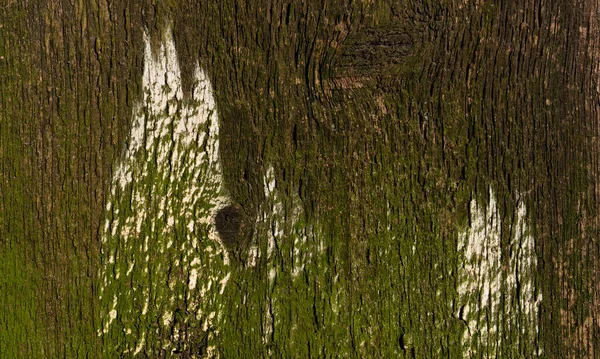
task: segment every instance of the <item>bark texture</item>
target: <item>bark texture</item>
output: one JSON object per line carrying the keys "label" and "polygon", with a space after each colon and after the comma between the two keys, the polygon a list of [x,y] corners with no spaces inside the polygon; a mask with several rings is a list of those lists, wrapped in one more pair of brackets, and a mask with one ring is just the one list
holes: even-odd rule
{"label": "bark texture", "polygon": [[413,358],[502,357],[595,358],[600,350],[599,142],[600,9],[596,2],[572,1],[263,1],[20,1],[4,0],[0,13],[0,357],[398,357]]}

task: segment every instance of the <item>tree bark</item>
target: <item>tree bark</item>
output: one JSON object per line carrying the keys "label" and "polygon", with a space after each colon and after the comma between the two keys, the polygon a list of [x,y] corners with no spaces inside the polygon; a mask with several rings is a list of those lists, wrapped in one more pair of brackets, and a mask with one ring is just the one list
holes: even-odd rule
{"label": "tree bark", "polygon": [[464,1],[218,1],[112,2],[9,0],[0,5],[0,337],[0,357],[399,357],[410,358],[509,357],[595,358],[600,350],[600,296],[598,156],[600,65],[599,8],[595,2],[530,0],[525,3]]}

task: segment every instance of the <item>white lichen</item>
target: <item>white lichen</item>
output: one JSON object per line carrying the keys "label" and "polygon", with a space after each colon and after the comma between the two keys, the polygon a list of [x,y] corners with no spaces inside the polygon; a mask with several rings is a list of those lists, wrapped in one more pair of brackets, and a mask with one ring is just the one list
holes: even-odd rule
{"label": "white lichen", "polygon": [[[219,158],[219,123],[210,81],[198,64],[195,69],[190,97],[184,97],[179,63],[171,33],[168,29],[158,49],[152,49],[149,37],[145,36],[144,68],[142,80],[143,97],[134,107],[132,125],[123,156],[115,167],[106,207],[106,217],[101,238],[103,265],[100,271],[102,300],[102,333],[126,336],[124,352],[141,353],[147,345],[169,348],[172,344],[169,339],[157,336],[157,332],[149,323],[149,318],[162,318],[160,325],[166,327],[172,325],[174,312],[183,302],[201,312],[218,311],[222,302],[215,299],[223,293],[229,277],[227,252],[220,243],[215,229],[214,218],[217,211],[230,203],[224,191]],[[134,303],[119,310],[120,321],[115,321],[117,302]],[[219,316],[205,317],[211,327]],[[211,290],[211,281],[218,281],[222,285]],[[106,300],[112,294],[115,299],[115,304]],[[133,290],[122,290],[130,285],[134,286]],[[217,246],[209,246],[210,239]]]}
{"label": "white lichen", "polygon": [[484,207],[474,200],[470,203],[470,227],[464,232],[459,234],[458,251],[463,257],[463,265],[459,269],[459,282],[458,291],[459,299],[457,317],[467,324],[463,335],[464,357],[501,357],[510,356],[511,345],[501,345],[512,333],[518,332],[518,339],[536,343],[538,333],[538,313],[541,296],[536,295],[534,282],[537,263],[534,240],[526,223],[527,214],[523,202],[519,203],[512,223],[508,223],[512,229],[510,235],[510,254],[508,258],[502,257],[502,222],[494,193],[490,189],[488,205]]}

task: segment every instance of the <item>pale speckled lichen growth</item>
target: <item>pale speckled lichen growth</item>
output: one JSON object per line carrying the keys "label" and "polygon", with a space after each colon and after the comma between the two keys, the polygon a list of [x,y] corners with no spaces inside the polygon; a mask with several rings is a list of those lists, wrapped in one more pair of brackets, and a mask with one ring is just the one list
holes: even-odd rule
{"label": "pale speckled lichen growth", "polygon": [[533,350],[530,354],[536,356],[542,353],[538,344],[538,313],[541,297],[535,286],[535,274],[537,263],[534,240],[527,224],[527,212],[523,202],[519,201],[511,223],[510,241],[508,258],[502,258],[502,221],[494,193],[490,189],[488,205],[484,207],[472,199],[470,206],[470,226],[466,231],[459,234],[458,250],[463,256],[464,263],[459,269],[458,303],[456,316],[466,324],[462,340],[464,347],[463,354],[465,358],[477,357],[492,358],[499,356],[506,357],[519,352],[518,343],[511,345],[502,342],[508,338],[519,338],[530,343]]}
{"label": "pale speckled lichen growth", "polygon": [[[99,334],[111,342],[120,344],[110,349],[120,353],[146,354],[151,356],[159,350],[186,350],[187,342],[179,337],[180,328],[210,329],[209,342],[219,331],[220,310],[223,304],[220,299],[229,278],[227,253],[219,241],[214,226],[214,217],[217,210],[229,204],[222,185],[221,166],[219,162],[219,123],[210,81],[199,65],[194,72],[195,80],[190,98],[184,98],[181,82],[181,73],[171,33],[167,31],[159,48],[153,52],[149,38],[145,37],[143,84],[143,100],[135,106],[130,136],[123,156],[114,171],[113,180],[106,206],[106,218],[101,238],[102,246],[102,266],[100,271],[101,327]],[[178,315],[183,309],[188,315]]]}

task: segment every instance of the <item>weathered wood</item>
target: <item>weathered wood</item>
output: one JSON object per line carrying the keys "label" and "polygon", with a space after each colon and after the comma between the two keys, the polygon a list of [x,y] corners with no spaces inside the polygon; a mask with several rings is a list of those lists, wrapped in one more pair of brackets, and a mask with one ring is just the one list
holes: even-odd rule
{"label": "weathered wood", "polygon": [[525,2],[433,1],[218,1],[110,2],[6,1],[0,8],[0,357],[211,357],[519,357],[596,358],[600,349],[600,296],[598,156],[600,68],[599,8],[597,2],[532,0]]}

